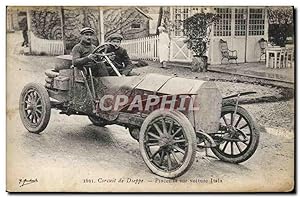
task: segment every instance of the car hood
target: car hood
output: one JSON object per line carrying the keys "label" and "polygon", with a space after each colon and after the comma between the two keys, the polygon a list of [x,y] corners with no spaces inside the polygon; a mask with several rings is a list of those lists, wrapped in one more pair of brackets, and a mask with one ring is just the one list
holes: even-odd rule
{"label": "car hood", "polygon": [[114,93],[118,93],[126,91],[127,92],[134,90],[142,90],[151,92],[171,95],[186,94],[198,94],[201,87],[212,88],[216,88],[215,83],[196,79],[191,79],[183,78],[175,76],[169,76],[153,73],[142,76],[118,77],[102,77],[102,82],[108,89],[113,90]]}

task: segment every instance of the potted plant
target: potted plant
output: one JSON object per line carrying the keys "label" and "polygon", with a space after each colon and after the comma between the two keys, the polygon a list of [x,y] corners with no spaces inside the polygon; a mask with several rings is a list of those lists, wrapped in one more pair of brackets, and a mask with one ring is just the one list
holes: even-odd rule
{"label": "potted plant", "polygon": [[209,43],[209,37],[211,29],[212,24],[218,19],[217,15],[212,13],[198,13],[186,19],[183,23],[184,33],[187,38],[186,38],[185,42],[187,43],[187,47],[193,51],[194,55],[193,54],[192,65],[192,71],[196,72],[199,71],[207,71],[207,58],[206,53]]}

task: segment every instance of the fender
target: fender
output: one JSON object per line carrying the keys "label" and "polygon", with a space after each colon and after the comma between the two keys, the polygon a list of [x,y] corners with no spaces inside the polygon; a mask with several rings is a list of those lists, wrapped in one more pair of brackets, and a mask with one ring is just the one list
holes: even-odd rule
{"label": "fender", "polygon": [[[239,97],[242,96],[253,94],[257,93],[258,92],[254,92],[250,91],[252,92],[244,92],[228,96],[222,98],[222,106],[230,105],[237,106],[239,101]],[[236,99],[233,99],[234,98]]]}
{"label": "fender", "polygon": [[244,92],[240,93],[228,96],[221,98],[224,100],[237,97],[240,96],[248,95],[258,93],[256,92]]}

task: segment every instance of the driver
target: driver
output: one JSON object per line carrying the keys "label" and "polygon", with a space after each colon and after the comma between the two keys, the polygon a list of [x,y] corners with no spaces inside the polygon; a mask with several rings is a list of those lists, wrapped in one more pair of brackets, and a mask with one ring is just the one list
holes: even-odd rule
{"label": "driver", "polygon": [[97,77],[104,76],[108,76],[109,74],[107,69],[104,63],[103,62],[95,63],[94,61],[97,57],[97,55],[93,54],[92,53],[93,51],[96,47],[92,43],[92,38],[95,34],[95,32],[92,28],[88,27],[86,27],[80,30],[81,38],[80,42],[73,47],[72,52],[72,64],[76,67],[81,70],[83,69],[83,66],[90,66],[92,71],[93,76]]}
{"label": "driver", "polygon": [[[121,41],[123,40],[123,36],[121,34],[115,33],[111,35],[105,40],[110,44],[108,47],[106,52],[109,53],[113,52],[114,54],[114,56],[110,56],[110,58],[114,64],[121,74],[126,75],[126,76],[131,75],[131,72],[133,68],[133,65],[129,57],[127,52],[125,48],[120,47]],[[109,74],[112,75],[116,75],[114,71],[110,68],[108,68],[109,70]]]}

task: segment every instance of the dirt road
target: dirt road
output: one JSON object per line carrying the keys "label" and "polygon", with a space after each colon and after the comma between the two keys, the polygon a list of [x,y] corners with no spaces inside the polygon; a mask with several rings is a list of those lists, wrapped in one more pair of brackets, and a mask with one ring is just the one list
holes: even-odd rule
{"label": "dirt road", "polygon": [[[7,186],[7,190],[18,191],[38,191],[42,187],[44,191],[194,191],[198,192],[207,191],[287,191],[292,189],[294,178],[294,147],[293,124],[293,114],[287,117],[273,110],[282,105],[287,114],[291,114],[289,108],[293,109],[293,101],[258,105],[254,104],[245,106],[267,130],[261,133],[260,143],[256,152],[247,162],[238,165],[225,163],[214,158],[204,157],[204,153],[198,153],[195,162],[188,172],[175,180],[165,179],[152,174],[143,161],[136,141],[132,139],[125,128],[115,125],[104,127],[93,126],[87,118],[82,116],[71,116],[59,115],[58,111],[52,110],[50,122],[45,131],[39,135],[28,133],[21,123],[18,111],[18,105],[19,95],[24,85],[29,82],[37,82],[44,83],[44,70],[53,67],[56,63],[54,57],[23,56],[16,53],[16,36],[8,36],[8,43],[10,47],[7,60]],[[35,181],[29,185],[21,185],[25,179],[31,179]],[[273,122],[279,123],[283,121],[283,125],[276,126]],[[266,111],[270,117],[265,117]],[[272,115],[276,115],[275,119]]]}

